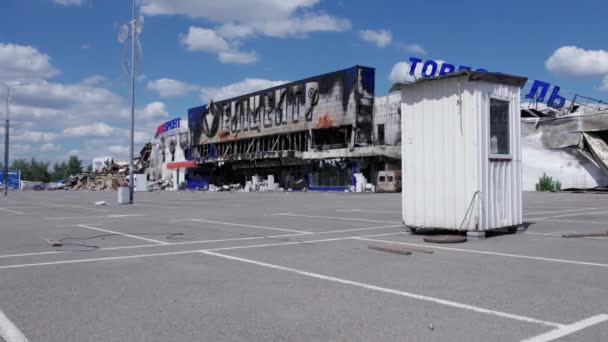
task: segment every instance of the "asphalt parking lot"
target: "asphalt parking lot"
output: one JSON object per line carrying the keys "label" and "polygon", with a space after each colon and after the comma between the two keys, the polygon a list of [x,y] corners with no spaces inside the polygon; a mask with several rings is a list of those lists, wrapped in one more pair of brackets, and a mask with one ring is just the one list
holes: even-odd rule
{"label": "asphalt parking lot", "polygon": [[[296,193],[136,193],[136,206],[117,206],[115,192],[13,192],[0,200],[0,336],[17,341],[453,341],[608,341],[608,237],[562,238],[563,233],[590,233],[608,230],[608,195],[524,193],[524,219],[529,225],[527,230],[462,244],[438,245],[424,243],[421,236],[405,234],[400,224],[400,194]],[[387,243],[415,250],[407,256],[367,249],[369,245]],[[44,239],[61,240],[62,247],[52,247]],[[98,200],[107,200],[107,206],[94,206]]]}

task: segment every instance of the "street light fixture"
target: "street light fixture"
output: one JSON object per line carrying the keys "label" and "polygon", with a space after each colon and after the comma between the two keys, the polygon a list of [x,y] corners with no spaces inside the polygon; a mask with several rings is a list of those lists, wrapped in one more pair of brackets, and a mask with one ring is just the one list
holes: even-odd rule
{"label": "street light fixture", "polygon": [[10,112],[10,103],[11,89],[20,86],[29,85],[24,83],[20,83],[8,85],[4,83],[0,82],[0,85],[6,88],[5,109],[5,142],[4,165],[4,196],[6,197],[8,193],[8,183],[9,145],[9,134]]}

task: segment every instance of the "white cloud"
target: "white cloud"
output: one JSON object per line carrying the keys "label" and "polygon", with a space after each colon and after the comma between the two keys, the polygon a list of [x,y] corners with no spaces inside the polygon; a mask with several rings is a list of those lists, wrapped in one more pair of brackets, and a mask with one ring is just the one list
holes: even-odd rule
{"label": "white cloud", "polygon": [[420,45],[415,43],[411,43],[411,44],[401,42],[397,42],[395,43],[397,47],[398,48],[406,52],[421,55],[426,55],[427,53],[425,49]]}
{"label": "white cloud", "polygon": [[129,146],[125,146],[113,145],[114,146],[109,146],[107,150],[113,154],[122,155],[128,155],[129,151],[130,151]]}
{"label": "white cloud", "polygon": [[608,75],[607,75],[603,77],[602,83],[600,87],[600,90],[607,91],[608,91]]}
{"label": "white cloud", "polygon": [[233,0],[211,1],[189,0],[142,0],[142,4],[141,9],[144,14],[153,15],[183,15],[191,17],[202,18],[212,21],[220,22],[239,21],[243,22],[277,20],[293,15],[297,10],[311,8],[320,2],[320,0]]}
{"label": "white cloud", "polygon": [[217,53],[231,50],[232,48],[226,40],[217,34],[215,30],[191,26],[187,34],[180,37],[181,43],[186,46],[189,51],[204,51]]}
{"label": "white cloud", "polygon": [[84,50],[90,49],[91,47],[91,45],[87,43],[82,43],[84,44],[81,44],[80,48]]}
{"label": "white cloud", "polygon": [[155,120],[167,118],[169,117],[169,113],[167,111],[165,103],[161,102],[153,102],[148,104],[142,109],[136,111],[136,115],[138,119],[145,120]]}
{"label": "white cloud", "polygon": [[180,42],[190,51],[204,51],[218,54],[218,59],[223,63],[248,64],[254,63],[258,61],[257,55],[254,51],[248,52],[239,51],[238,44],[235,42],[230,43],[219,35],[215,30],[191,26],[187,34],[180,36]]}
{"label": "white cloud", "polygon": [[211,100],[215,101],[219,101],[261,90],[290,82],[288,81],[274,81],[263,79],[246,78],[242,81],[227,85],[223,87],[215,88],[210,87],[202,88],[201,93],[201,100],[206,103],[210,102]]}
{"label": "white cloud", "polygon": [[57,134],[52,132],[47,132],[33,131],[27,130],[23,131],[17,130],[18,131],[12,132],[11,136],[14,141],[29,142],[51,142],[57,139]]}
{"label": "white cloud", "polygon": [[53,0],[54,3],[57,4],[65,6],[79,6],[83,4],[84,4],[85,0]]}
{"label": "white cloud", "polygon": [[60,73],[50,62],[50,57],[46,54],[42,53],[32,46],[28,46],[12,44],[6,44],[0,43],[0,78],[4,81],[28,81],[53,77]]}
{"label": "white cloud", "polygon": [[389,80],[394,83],[403,82],[407,81],[407,78],[410,67],[410,63],[406,62],[397,62],[393,67],[389,75]]}
{"label": "white cloud", "polygon": [[195,18],[200,18],[217,26],[210,28],[191,28],[187,34],[179,36],[181,41],[190,51],[204,51],[217,53],[222,63],[232,63],[247,64],[256,62],[258,58],[254,51],[246,52],[241,51],[242,40],[255,36],[282,37],[306,37],[309,33],[318,32],[342,32],[350,30],[352,25],[349,19],[338,18],[314,9],[321,0],[233,0],[211,1],[187,0],[143,0],[141,9],[144,14],[153,15],[182,15]]}
{"label": "white cloud", "polygon": [[200,87],[195,85],[189,84],[178,80],[167,78],[160,78],[162,79],[148,81],[145,89],[158,92],[160,97],[164,98],[177,97],[185,95],[191,92],[199,89]]}
{"label": "white cloud", "polygon": [[608,51],[602,50],[587,50],[573,46],[564,46],[559,48],[549,57],[545,63],[546,68],[552,73],[569,77],[601,77],[608,74]]}
{"label": "white cloud", "polygon": [[58,145],[51,143],[46,143],[40,147],[40,151],[43,152],[56,152],[61,150],[61,147]]}
{"label": "white cloud", "polygon": [[239,64],[251,64],[257,62],[259,59],[257,55],[254,51],[247,52],[237,51],[225,51],[227,52],[222,52],[218,55],[220,62],[226,64],[230,63]]}
{"label": "white cloud", "polygon": [[64,137],[109,137],[116,134],[118,132],[116,128],[102,122],[98,122],[89,124],[66,128],[62,132]]}
{"label": "white cloud", "polygon": [[83,79],[81,83],[84,85],[91,86],[99,85],[104,83],[108,81],[106,77],[101,75],[93,75]]}
{"label": "white cloud", "polygon": [[[414,71],[414,75],[410,75],[409,73],[411,65],[410,62],[399,62],[394,65],[388,77],[390,81],[396,83],[413,82],[417,79],[422,78],[422,71],[423,63],[418,63]],[[440,60],[435,60],[439,68],[446,61]],[[436,74],[440,71],[437,69]]]}
{"label": "white cloud", "polygon": [[365,41],[372,43],[381,48],[388,46],[392,41],[392,35],[390,31],[386,30],[361,30],[359,33],[360,38]]}

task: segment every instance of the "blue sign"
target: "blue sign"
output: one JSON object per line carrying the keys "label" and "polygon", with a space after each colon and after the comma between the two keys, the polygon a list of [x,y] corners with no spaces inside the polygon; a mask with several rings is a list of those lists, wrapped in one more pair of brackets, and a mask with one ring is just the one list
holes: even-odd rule
{"label": "blue sign", "polygon": [[[8,170],[8,187],[17,190],[19,189],[20,179],[20,171],[18,170]],[[4,169],[0,169],[0,183],[4,185]]]}
{"label": "blue sign", "polygon": [[[422,59],[414,57],[410,57],[410,64],[409,75],[414,76],[416,68],[419,64],[422,64],[422,68],[421,73],[422,77],[427,78],[448,74],[456,71],[456,67],[454,64],[446,63],[445,62],[440,65],[434,60],[423,61]],[[525,97],[538,102],[544,102],[551,85],[550,83],[545,82],[535,79],[529,92]],[[560,87],[555,85],[547,101],[547,106],[557,109],[562,108],[565,104],[565,98],[559,95]],[[472,70],[472,67],[468,66],[460,65],[457,71],[466,70]],[[483,72],[489,72],[485,69],[479,68],[474,71]]]}

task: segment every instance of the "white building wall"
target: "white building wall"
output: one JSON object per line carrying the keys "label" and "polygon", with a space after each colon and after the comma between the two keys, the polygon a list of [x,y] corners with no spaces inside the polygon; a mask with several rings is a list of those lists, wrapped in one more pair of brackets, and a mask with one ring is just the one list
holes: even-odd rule
{"label": "white building wall", "polygon": [[[147,171],[150,181],[154,181],[165,180],[175,185],[174,171],[167,168],[167,163],[182,161],[186,160],[186,150],[189,146],[190,133],[187,129],[187,121],[182,118],[180,127],[182,128],[167,132],[157,137],[152,139],[152,147],[149,161],[150,165]],[[186,169],[181,168],[180,171],[180,178],[185,175]],[[172,152],[172,146],[174,146],[174,152]],[[163,159],[163,152],[164,154],[164,162]]]}
{"label": "white building wall", "polygon": [[398,92],[384,96],[376,97],[374,101],[374,144],[378,145],[378,125],[384,124],[384,140],[386,145],[401,145],[401,93]]}

